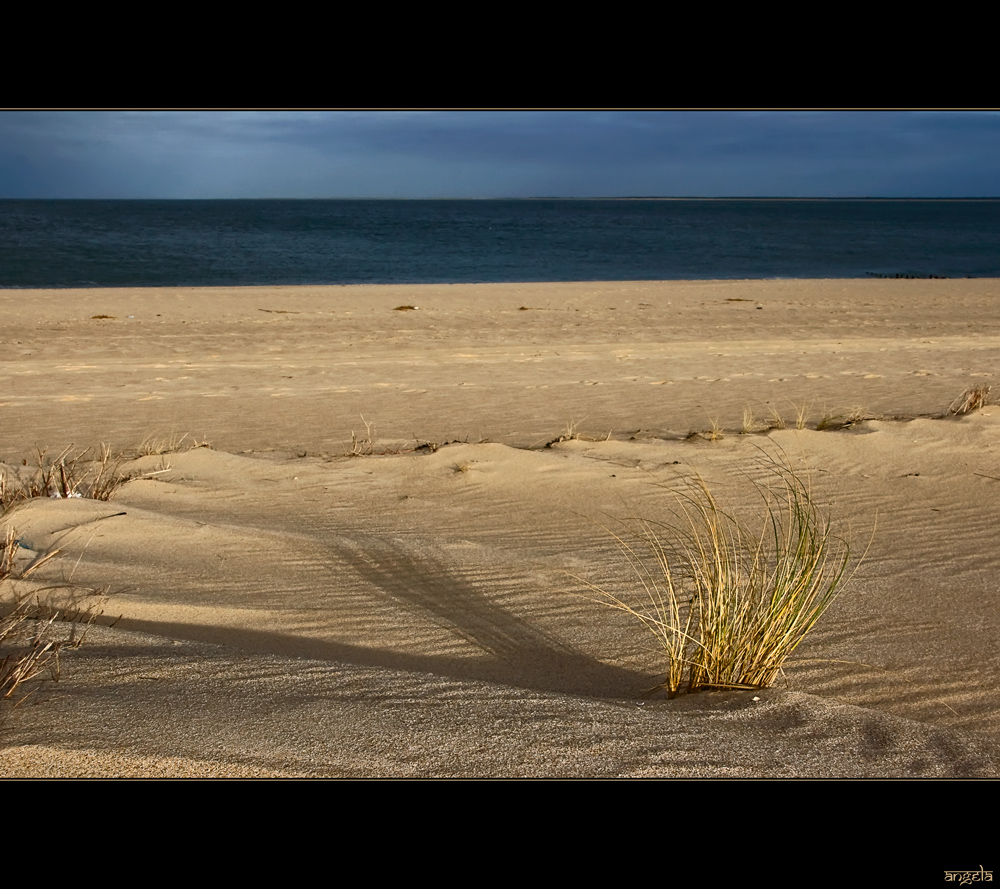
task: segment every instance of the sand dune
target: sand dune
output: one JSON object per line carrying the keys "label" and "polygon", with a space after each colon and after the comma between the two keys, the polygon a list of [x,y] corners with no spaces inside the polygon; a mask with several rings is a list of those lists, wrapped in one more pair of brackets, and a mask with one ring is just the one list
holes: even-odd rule
{"label": "sand dune", "polygon": [[[0,775],[984,777],[1000,773],[996,525],[1000,514],[1000,408],[943,419],[948,404],[968,385],[991,382],[1000,352],[998,282],[881,280],[172,290],[7,292],[3,363],[10,390],[0,400],[6,421],[0,459],[13,471],[39,447],[136,444],[148,436],[190,433],[176,452],[142,456],[126,467],[136,475],[109,500],[39,499],[17,504],[2,517],[24,541],[22,556],[62,550],[31,579],[42,586],[70,580],[78,588],[112,588],[104,613],[122,619],[112,628],[94,627],[84,646],[64,655],[60,683],[45,683],[0,726]],[[628,515],[667,520],[685,479],[701,475],[727,508],[752,517],[761,509],[752,481],[768,482],[767,455],[778,455],[809,483],[817,503],[868,558],[771,689],[700,693],[674,699],[644,694],[663,679],[655,639],[633,620],[594,601],[579,577],[632,596],[636,582],[607,528]]]}

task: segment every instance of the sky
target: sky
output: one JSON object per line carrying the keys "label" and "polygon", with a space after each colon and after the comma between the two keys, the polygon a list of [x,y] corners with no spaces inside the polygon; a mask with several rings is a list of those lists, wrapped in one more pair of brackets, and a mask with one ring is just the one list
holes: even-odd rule
{"label": "sky", "polygon": [[1000,197],[1000,111],[411,111],[90,111],[0,110],[0,198],[206,199],[211,198],[473,198],[667,196],[672,197]]}

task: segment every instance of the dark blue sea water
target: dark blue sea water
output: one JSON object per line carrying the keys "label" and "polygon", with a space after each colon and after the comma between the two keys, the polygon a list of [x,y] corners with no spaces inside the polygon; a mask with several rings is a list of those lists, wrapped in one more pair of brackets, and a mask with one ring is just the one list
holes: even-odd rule
{"label": "dark blue sea water", "polygon": [[561,200],[454,201],[256,200],[232,201],[0,201],[0,287],[43,287],[484,282],[897,276],[1000,277],[1000,200]]}

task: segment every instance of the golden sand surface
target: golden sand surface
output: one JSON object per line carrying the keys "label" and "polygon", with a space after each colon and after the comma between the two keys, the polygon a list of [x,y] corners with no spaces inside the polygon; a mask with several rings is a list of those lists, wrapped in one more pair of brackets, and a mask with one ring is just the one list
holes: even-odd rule
{"label": "golden sand surface", "polygon": [[[992,383],[1000,357],[1000,280],[670,282],[26,291],[3,292],[0,472],[24,473],[38,454],[105,444],[136,456],[126,467],[136,476],[107,501],[43,498],[14,504],[1,519],[23,542],[23,559],[60,550],[30,581],[52,597],[110,588],[105,614],[116,625],[92,627],[82,648],[63,651],[60,682],[43,682],[0,723],[0,776],[617,777],[995,777],[1000,771],[1000,690],[997,528],[1000,506],[1000,408],[946,417],[948,407],[967,387]],[[637,594],[635,578],[606,528],[629,515],[667,522],[677,504],[670,491],[698,474],[730,511],[757,517],[770,455],[806,479],[818,506],[867,558],[770,689],[647,696],[665,672],[655,639],[629,616],[595,603],[579,577],[625,596]]]}

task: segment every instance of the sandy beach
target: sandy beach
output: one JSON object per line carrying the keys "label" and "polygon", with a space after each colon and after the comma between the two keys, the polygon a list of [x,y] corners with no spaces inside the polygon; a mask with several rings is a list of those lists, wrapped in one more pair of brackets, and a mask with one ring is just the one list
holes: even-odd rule
{"label": "sandy beach", "polygon": [[[1000,777],[1000,554],[1000,406],[948,417],[948,408],[968,387],[992,384],[1000,362],[1000,280],[870,280],[818,280],[3,291],[0,472],[21,473],[38,455],[108,444],[132,476],[109,500],[39,498],[12,504],[1,519],[20,539],[23,562],[60,549],[35,575],[4,590],[59,599],[107,589],[103,622],[60,658],[60,681],[37,683],[25,703],[2,711],[0,777],[962,777]],[[640,592],[608,527],[631,515],[666,522],[677,504],[670,491],[697,474],[734,513],[757,516],[769,457],[778,457],[807,482],[820,509],[866,559],[770,689],[650,695],[665,670],[654,637],[631,617],[594,602],[585,581],[626,596]]]}

